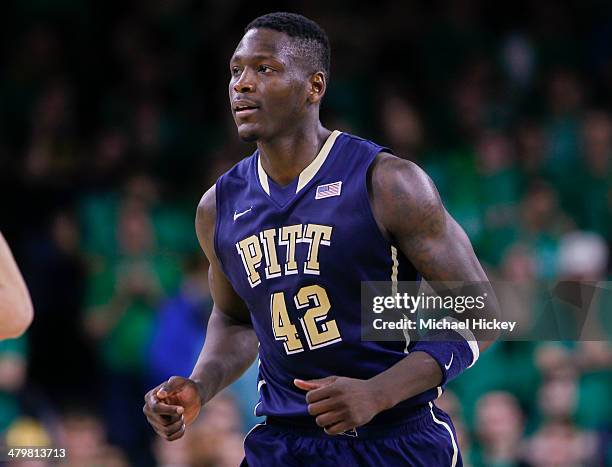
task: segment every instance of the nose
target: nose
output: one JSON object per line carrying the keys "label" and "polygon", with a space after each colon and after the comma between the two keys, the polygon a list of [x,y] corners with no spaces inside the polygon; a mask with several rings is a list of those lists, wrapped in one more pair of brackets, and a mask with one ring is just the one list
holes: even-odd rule
{"label": "nose", "polygon": [[245,68],[233,86],[234,91],[238,93],[253,92],[255,88],[253,82],[251,73]]}

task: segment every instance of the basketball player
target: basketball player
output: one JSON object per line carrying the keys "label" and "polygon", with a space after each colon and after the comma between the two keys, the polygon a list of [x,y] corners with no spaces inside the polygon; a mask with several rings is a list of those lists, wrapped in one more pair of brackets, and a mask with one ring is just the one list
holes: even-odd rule
{"label": "basketball player", "polygon": [[412,342],[405,353],[405,342],[365,342],[360,339],[360,285],[362,281],[417,280],[417,273],[431,281],[488,281],[464,232],[446,211],[432,182],[415,164],[391,155],[387,149],[357,137],[324,128],[319,119],[319,107],[329,80],[330,51],[327,36],[317,24],[297,14],[275,13],[259,17],[249,24],[231,59],[229,93],[231,108],[241,140],[257,142],[257,151],[224,174],[202,198],[196,216],[196,233],[211,265],[209,279],[214,301],[205,345],[190,378],[173,377],[145,395],[144,413],[157,433],[169,441],[180,438],[206,402],[240,376],[259,354],[259,401],[255,414],[266,417],[266,423],[255,427],[245,438],[245,466],[383,465],[462,465],[454,429],[450,418],[433,404],[446,383],[474,363],[487,344],[463,338],[447,342]]}
{"label": "basketball player", "polygon": [[21,336],[28,329],[33,317],[33,309],[32,304],[28,290],[8,245],[0,232],[0,339],[13,338]]}

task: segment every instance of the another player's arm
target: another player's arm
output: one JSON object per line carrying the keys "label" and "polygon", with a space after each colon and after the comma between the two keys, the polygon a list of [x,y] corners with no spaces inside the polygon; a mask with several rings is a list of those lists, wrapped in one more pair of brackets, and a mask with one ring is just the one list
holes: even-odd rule
{"label": "another player's arm", "polygon": [[143,411],[156,432],[166,439],[171,440],[180,438],[184,433],[185,427],[196,418],[202,406],[235,380],[251,365],[257,354],[257,338],[253,329],[247,307],[234,290],[221,269],[220,264],[214,249],[214,232],[216,215],[215,188],[214,185],[203,197],[198,207],[196,218],[196,230],[199,241],[210,263],[208,279],[214,303],[208,325],[205,343],[195,366],[189,379],[175,376],[146,394]]}
{"label": "another player's arm", "polygon": [[15,338],[23,334],[30,324],[33,317],[33,308],[29,293],[26,285],[11,252],[9,246],[0,232],[0,339]]}
{"label": "another player's arm", "polygon": [[[434,185],[427,175],[413,163],[382,152],[374,162],[369,173],[368,184],[371,204],[378,224],[384,235],[398,245],[404,254],[428,281],[461,281],[481,284],[483,292],[490,292],[488,280],[465,233],[445,209]],[[374,416],[400,402],[441,384],[445,375],[439,362],[425,351],[412,351],[407,356],[385,371],[368,380],[332,376],[318,380],[304,381],[296,380],[295,385],[307,391],[308,411],[329,434],[338,434],[369,422]],[[477,342],[480,350],[484,350],[490,345],[490,341]],[[446,343],[433,341],[433,348],[441,349]],[[483,316],[496,314],[496,310],[486,310]],[[458,355],[454,360],[456,365],[460,359]]]}

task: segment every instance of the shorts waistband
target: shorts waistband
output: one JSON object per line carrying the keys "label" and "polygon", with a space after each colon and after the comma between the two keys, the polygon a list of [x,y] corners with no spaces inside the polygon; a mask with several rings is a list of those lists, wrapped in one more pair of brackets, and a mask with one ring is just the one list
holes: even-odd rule
{"label": "shorts waistband", "polygon": [[323,438],[348,438],[363,439],[399,436],[415,432],[425,428],[433,423],[433,419],[430,412],[431,409],[428,404],[413,408],[402,420],[397,420],[394,424],[374,425],[368,424],[343,433],[338,436],[327,435],[323,429],[314,423],[314,418],[312,424],[304,424],[302,420],[297,421],[291,418],[267,416],[266,421],[266,425],[304,436]]}

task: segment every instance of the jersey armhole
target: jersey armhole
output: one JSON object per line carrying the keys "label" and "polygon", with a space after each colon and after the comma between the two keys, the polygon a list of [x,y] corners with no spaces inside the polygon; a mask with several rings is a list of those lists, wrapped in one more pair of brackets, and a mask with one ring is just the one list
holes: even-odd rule
{"label": "jersey armhole", "polygon": [[368,181],[368,174],[377,156],[382,152],[393,153],[390,149],[384,147],[376,146],[374,150],[368,155],[368,160],[365,165],[365,170],[363,171],[362,188],[360,191],[360,195],[364,209],[371,221],[372,228],[376,231],[376,235],[389,247],[395,246],[391,240],[385,237],[377,221],[369,198]]}
{"label": "jersey armhole", "polygon": [[221,208],[220,206],[222,193],[221,184],[221,176],[217,181],[215,185],[215,203],[216,209],[215,224],[213,238],[213,242],[214,252],[224,274],[228,275],[227,274],[221,255],[219,254],[220,250],[218,243],[218,240],[221,222]]}
{"label": "jersey armhole", "polygon": [[392,238],[386,238],[381,229],[375,217],[372,205],[370,202],[368,188],[368,173],[377,156],[381,153],[385,152],[393,155],[393,153],[389,148],[377,146],[376,151],[369,155],[370,159],[367,163],[363,181],[363,188],[361,192],[362,203],[364,204],[364,209],[369,215],[373,229],[376,230],[377,234],[385,243],[390,249],[395,248],[397,252],[398,269],[399,269],[398,275],[399,281],[407,273],[413,269],[416,275],[414,280],[418,282],[422,277],[418,271],[404,255],[399,246]]}

